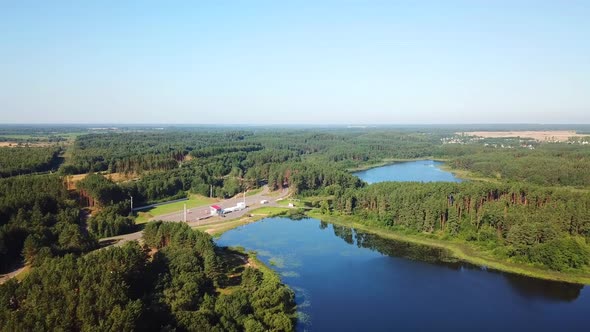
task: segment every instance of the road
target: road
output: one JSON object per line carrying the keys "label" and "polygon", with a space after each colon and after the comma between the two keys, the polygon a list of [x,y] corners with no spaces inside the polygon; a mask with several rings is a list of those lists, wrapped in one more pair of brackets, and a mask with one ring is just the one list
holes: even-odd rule
{"label": "road", "polygon": [[[240,218],[254,209],[264,206],[278,206],[277,201],[288,196],[289,192],[288,189],[284,189],[279,192],[270,192],[268,186],[264,186],[262,192],[245,198],[247,208],[243,210],[234,212],[227,214],[223,217],[219,216],[211,217],[209,205],[206,205],[191,209],[187,216],[187,224],[190,226],[195,226],[219,223]],[[133,233],[100,239],[101,249],[112,246],[121,246],[126,242],[138,240],[142,239],[143,231],[139,231]],[[182,222],[184,219],[182,210],[177,212],[153,217],[149,220],[160,220],[176,222]],[[243,202],[243,195],[238,195],[234,197],[214,204],[226,208],[236,206],[238,202]],[[24,266],[5,274],[0,275],[0,285],[25,270]],[[270,203],[264,204],[259,204],[261,200],[266,200]]]}
{"label": "road", "polygon": [[[269,195],[269,189],[266,185],[260,193],[250,196],[246,196],[245,200],[247,209],[230,213],[225,215],[225,218],[221,218],[220,220],[234,219],[240,217],[255,208],[263,206],[276,206],[276,200],[283,198],[288,194],[287,188],[281,191],[278,196],[274,196]],[[199,207],[190,209],[187,215],[187,222],[192,226],[199,225],[198,221],[203,221],[203,219],[219,219],[219,217],[210,217],[210,205],[209,205]],[[150,219],[151,220],[178,221],[184,221],[183,210],[173,213],[157,216]],[[235,206],[240,202],[244,201],[243,195],[240,194],[232,198],[213,204],[219,206],[223,209]],[[266,199],[269,203],[263,205],[259,202]]]}
{"label": "road", "polygon": [[[278,193],[270,193],[268,186],[265,186],[261,192],[257,194],[249,196],[245,198],[247,208],[243,210],[230,213],[223,216],[210,217],[210,205],[206,205],[190,209],[187,215],[187,224],[192,227],[202,225],[213,224],[223,222],[240,218],[254,209],[265,206],[278,206],[277,201],[288,196],[289,192],[287,188],[282,190]],[[131,233],[102,239],[99,241],[106,246],[112,246],[110,245],[120,246],[127,242],[141,239],[143,231]],[[183,222],[184,218],[183,209],[177,212],[153,217],[149,220],[159,220],[175,222]],[[234,197],[214,204],[224,208],[235,206],[240,202],[244,201],[243,195],[238,195]],[[270,203],[264,204],[259,204],[262,200],[266,200]]]}

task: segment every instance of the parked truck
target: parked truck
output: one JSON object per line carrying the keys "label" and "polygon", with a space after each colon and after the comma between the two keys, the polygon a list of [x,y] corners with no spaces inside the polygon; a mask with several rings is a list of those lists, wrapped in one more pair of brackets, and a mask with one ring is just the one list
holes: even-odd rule
{"label": "parked truck", "polygon": [[227,214],[233,212],[242,210],[246,208],[246,204],[244,202],[240,202],[235,206],[223,209],[223,214]]}

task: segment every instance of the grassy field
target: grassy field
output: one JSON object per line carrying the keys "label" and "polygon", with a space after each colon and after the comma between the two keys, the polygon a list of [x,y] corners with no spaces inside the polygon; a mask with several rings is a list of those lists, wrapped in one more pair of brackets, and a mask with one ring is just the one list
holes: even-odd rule
{"label": "grassy field", "polygon": [[185,203],[188,209],[210,204],[217,202],[216,199],[206,197],[198,195],[191,195],[189,199],[184,201],[176,202],[155,207],[137,212],[137,217],[135,220],[136,224],[141,224],[146,223],[149,219],[157,216],[171,213],[179,211],[183,209]]}
{"label": "grassy field", "polygon": [[289,210],[289,208],[279,207],[261,207],[251,211],[250,213],[254,215],[274,215],[281,214]]}
{"label": "grassy field", "polygon": [[290,203],[294,204],[295,206],[300,205],[301,205],[301,202],[298,202],[298,200],[288,199],[284,199],[276,202],[277,205],[284,207],[288,207]]}
{"label": "grassy field", "polygon": [[247,197],[259,194],[261,191],[262,193],[263,188],[262,187],[260,188],[254,189],[246,192],[246,195]]}
{"label": "grassy field", "polygon": [[208,233],[213,237],[217,237],[221,236],[224,232],[255,221],[262,219],[264,217],[241,217],[243,218],[226,221],[220,221],[219,223],[213,224],[201,225],[193,227],[198,230]]}
{"label": "grassy field", "polygon": [[32,134],[0,134],[0,137],[7,139],[24,140],[36,139],[41,140],[48,140],[50,136],[59,137],[72,140],[81,135],[87,134],[85,132],[72,132],[70,133],[58,133],[50,135],[51,134],[30,135]]}
{"label": "grassy field", "polygon": [[448,164],[444,164],[439,166],[440,169],[444,171],[452,173],[455,177],[465,180],[476,181],[488,182],[493,183],[500,183],[499,179],[479,176],[477,175],[472,172],[465,170],[455,169],[448,165]]}
{"label": "grassy field", "polygon": [[527,276],[542,279],[581,284],[590,284],[590,275],[582,273],[578,274],[571,274],[548,270],[529,265],[521,264],[499,259],[479,250],[476,248],[467,244],[453,241],[447,241],[423,237],[418,235],[409,235],[369,226],[356,222],[353,217],[325,215],[315,211],[305,213],[311,217],[335,224],[351,227],[394,240],[407,242],[445,249],[452,253],[456,258],[476,265],[483,266],[493,269]]}

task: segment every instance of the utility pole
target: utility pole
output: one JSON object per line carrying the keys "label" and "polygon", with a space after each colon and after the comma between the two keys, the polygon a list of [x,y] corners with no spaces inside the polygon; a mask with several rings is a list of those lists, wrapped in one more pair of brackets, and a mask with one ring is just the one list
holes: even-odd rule
{"label": "utility pole", "polygon": [[133,216],[133,196],[130,196],[131,200],[130,204],[131,208],[131,213]]}
{"label": "utility pole", "polygon": [[184,221],[186,224],[187,215],[186,204],[184,204]]}
{"label": "utility pole", "polygon": [[212,198],[213,188],[212,184],[211,186],[210,184],[210,198]]}

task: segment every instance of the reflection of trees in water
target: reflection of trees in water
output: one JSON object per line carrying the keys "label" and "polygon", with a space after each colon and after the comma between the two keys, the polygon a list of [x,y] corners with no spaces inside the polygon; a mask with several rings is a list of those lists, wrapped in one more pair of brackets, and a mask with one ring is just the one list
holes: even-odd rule
{"label": "reflection of trees in water", "polygon": [[[446,250],[404,242],[386,239],[370,233],[364,233],[349,227],[333,224],[332,227],[335,235],[343,240],[347,243],[352,245],[356,243],[359,248],[365,248],[373,250],[392,257],[397,257],[444,265],[456,269],[460,268],[463,264],[451,256]],[[320,222],[320,228],[325,229],[328,224],[324,222]]]}
{"label": "reflection of trees in water", "polygon": [[528,299],[537,298],[542,298],[557,301],[563,301],[572,302],[578,298],[585,285],[578,284],[574,284],[552,281],[532,278],[494,271],[494,272],[502,274],[508,282],[509,285],[520,295]]}
{"label": "reflection of trees in water", "polygon": [[346,243],[350,244],[354,244],[353,235],[353,229],[348,227],[333,225],[333,230],[335,235],[338,237],[342,238]]}
{"label": "reflection of trees in water", "polygon": [[358,248],[367,248],[392,257],[397,257],[426,262],[449,267],[455,269],[459,269],[463,264],[449,254],[448,251],[441,249],[399,241],[395,241],[383,238],[373,234],[355,231],[355,235]]}
{"label": "reflection of trees in water", "polygon": [[[383,238],[373,234],[361,232],[352,228],[338,225],[332,225],[333,229],[335,235],[351,245],[355,244],[360,248],[365,248],[370,249],[391,257],[397,257],[425,262],[442,266],[456,270],[462,269],[475,270],[483,269],[479,266],[458,260],[451,255],[447,250],[388,239]],[[541,298],[556,301],[573,301],[579,297],[581,290],[585,287],[581,285],[532,278],[490,269],[489,273],[501,274],[505,278],[512,289],[521,296],[528,298]],[[326,229],[329,225],[322,221],[320,224],[320,229]]]}

